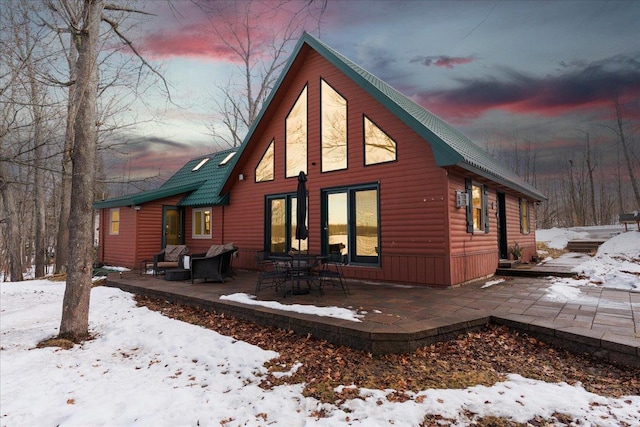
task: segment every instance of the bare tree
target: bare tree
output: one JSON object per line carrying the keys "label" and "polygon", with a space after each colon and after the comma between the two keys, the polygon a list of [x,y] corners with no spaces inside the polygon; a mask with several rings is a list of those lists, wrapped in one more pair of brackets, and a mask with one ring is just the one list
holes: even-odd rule
{"label": "bare tree", "polygon": [[588,178],[589,206],[591,213],[591,224],[596,226],[599,222],[596,207],[594,176],[594,171],[596,167],[592,154],[590,137],[589,132],[581,131],[585,136],[585,159]]}
{"label": "bare tree", "polygon": [[150,70],[161,78],[168,95],[168,84],[147,61],[139,55],[133,44],[122,31],[118,20],[106,15],[108,11],[124,14],[145,13],[125,6],[104,3],[104,0],[83,0],[81,4],[73,0],[53,0],[48,3],[52,9],[64,22],[63,29],[68,31],[77,51],[77,58],[73,64],[75,75],[72,108],[69,113],[69,120],[73,122],[73,129],[66,134],[71,135],[73,142],[71,152],[72,172],[69,223],[69,236],[67,274],[67,284],[64,296],[59,336],[77,342],[88,337],[88,320],[89,304],[93,266],[93,215],[94,189],[97,165],[98,128],[101,124],[97,101],[99,93],[104,86],[100,86],[98,56],[103,49],[100,28],[100,23],[106,23],[110,33],[115,34],[120,42],[127,46],[141,62],[141,66]]}
{"label": "bare tree", "polygon": [[632,155],[625,136],[622,113],[618,98],[619,97],[614,97],[614,105],[616,116],[616,121],[617,129],[615,130],[618,136],[623,152],[628,173],[636,203],[636,206],[640,208],[640,190],[638,187],[638,183],[635,177]]}
{"label": "bare tree", "polygon": [[6,250],[8,265],[8,272],[12,281],[23,281],[23,268],[22,261],[20,219],[17,206],[15,184],[11,180],[8,168],[10,160],[4,157],[7,152],[5,144],[10,131],[16,124],[17,111],[15,109],[16,105],[11,102],[7,102],[11,97],[12,86],[16,75],[15,70],[8,73],[7,85],[0,88],[0,94],[3,100],[0,104],[0,146],[3,150],[0,150],[0,196],[2,200],[2,208],[0,216],[0,229],[5,228],[1,233],[4,237],[0,245],[0,251]]}
{"label": "bare tree", "polygon": [[[75,109],[72,102],[67,102],[67,118],[65,130],[64,143],[61,164],[62,168],[61,179],[59,188],[60,192],[59,196],[60,204],[58,216],[58,229],[56,242],[55,261],[55,273],[61,273],[66,272],[69,256],[69,228],[68,223],[71,207],[71,186],[72,162],[71,158],[74,138]],[[67,62],[69,69],[69,82],[76,82],[76,70],[75,65],[77,61],[78,54],[76,45],[73,39],[69,38],[67,54]],[[68,99],[71,100],[75,99],[75,84],[68,85]]]}
{"label": "bare tree", "polygon": [[[35,59],[30,53],[34,48],[36,41],[42,37],[40,34],[32,35],[32,25],[27,25],[14,26],[14,30],[22,32],[16,35],[16,39],[23,41],[17,44],[20,56],[25,63],[26,79],[25,83],[32,117],[31,126],[32,159],[31,164],[33,180],[33,208],[34,221],[33,225],[34,235],[35,277],[41,277],[45,275],[45,268],[47,263],[45,237],[46,229],[46,211],[45,186],[43,164],[45,160],[45,100],[45,86],[37,79]],[[27,9],[22,8],[22,21],[28,22]]]}
{"label": "bare tree", "polygon": [[[229,80],[226,85],[217,87],[223,100],[216,101],[221,128],[215,120],[211,130],[214,137],[232,147],[240,145],[247,131],[259,113],[286,62],[291,45],[299,38],[305,28],[312,25],[318,26],[326,5],[326,0],[308,0],[303,2],[287,0],[269,2],[192,0],[209,16],[212,29],[217,39],[238,61],[238,73]],[[282,17],[286,17],[282,26],[273,25],[273,23],[282,21]]]}
{"label": "bare tree", "polygon": [[71,158],[73,164],[71,210],[69,222],[71,232],[69,238],[69,256],[72,261],[67,268],[67,283],[64,296],[59,336],[77,342],[88,338],[88,319],[90,292],[92,283],[93,247],[92,215],[93,191],[97,137],[96,120],[96,102],[98,83],[98,72],[97,65],[100,22],[105,3],[101,0],[85,0],[82,14],[72,35],[78,51],[78,59],[76,63],[76,86],[74,103],[77,107],[74,124],[74,144]]}

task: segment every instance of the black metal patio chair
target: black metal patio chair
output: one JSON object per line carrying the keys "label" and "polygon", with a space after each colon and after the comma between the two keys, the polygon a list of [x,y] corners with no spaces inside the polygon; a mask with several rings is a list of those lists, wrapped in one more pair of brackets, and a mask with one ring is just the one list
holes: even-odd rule
{"label": "black metal patio chair", "polygon": [[269,253],[265,251],[258,251],[255,256],[257,266],[259,270],[258,280],[256,286],[255,294],[257,297],[261,289],[266,288],[272,288],[278,291],[287,281],[290,269],[282,262],[276,262],[269,259]]}
{"label": "black metal patio chair", "polygon": [[324,289],[327,284],[335,287],[340,287],[345,295],[346,297],[349,292],[348,285],[343,276],[342,270],[343,258],[339,252],[333,252],[322,262],[322,267],[318,272],[321,293],[324,293]]}

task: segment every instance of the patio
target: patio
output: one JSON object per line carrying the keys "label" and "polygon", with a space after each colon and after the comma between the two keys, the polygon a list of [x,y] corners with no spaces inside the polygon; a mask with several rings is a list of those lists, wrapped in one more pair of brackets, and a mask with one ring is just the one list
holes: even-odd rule
{"label": "patio", "polygon": [[544,297],[550,281],[542,278],[496,276],[491,279],[506,279],[501,283],[484,288],[486,280],[456,288],[439,289],[384,283],[349,281],[350,294],[345,296],[340,288],[328,288],[323,296],[316,291],[303,295],[285,297],[271,289],[262,290],[257,300],[278,302],[285,305],[297,304],[324,307],[336,306],[355,310],[361,315],[360,322],[300,313],[223,300],[219,297],[236,293],[254,294],[258,272],[242,270],[236,272],[236,277],[223,283],[179,281],[169,281],[134,271],[109,274],[106,284],[133,293],[197,307],[265,325],[270,325],[304,335],[311,334],[315,337],[375,354],[411,352],[422,346],[452,338],[461,333],[480,328],[487,323],[502,324],[576,352],[587,352],[599,358],[634,367],[640,367],[640,339],[635,333],[640,327],[640,293],[589,287],[581,288],[593,304],[554,301]]}

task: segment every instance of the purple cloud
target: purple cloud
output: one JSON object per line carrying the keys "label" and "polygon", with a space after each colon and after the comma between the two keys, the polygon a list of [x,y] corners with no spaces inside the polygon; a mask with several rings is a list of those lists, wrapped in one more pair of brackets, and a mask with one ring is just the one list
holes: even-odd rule
{"label": "purple cloud", "polygon": [[503,73],[503,77],[468,79],[459,80],[461,85],[458,89],[425,93],[420,96],[420,103],[430,110],[448,117],[475,118],[492,109],[497,109],[522,114],[534,113],[549,116],[558,116],[574,110],[587,109],[593,110],[610,106],[614,96],[628,100],[640,97],[640,59],[619,56],[577,67],[572,67],[555,75],[535,77],[509,70]]}

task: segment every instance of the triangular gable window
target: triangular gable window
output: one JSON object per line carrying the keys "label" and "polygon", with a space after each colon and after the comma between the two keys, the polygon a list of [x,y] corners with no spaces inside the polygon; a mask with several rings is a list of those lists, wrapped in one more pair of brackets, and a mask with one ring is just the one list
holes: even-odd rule
{"label": "triangular gable window", "polygon": [[374,123],[370,119],[365,116],[364,119],[364,133],[365,155],[365,165],[370,165],[389,162],[396,160],[396,142],[392,139]]}
{"label": "triangular gable window", "polygon": [[274,140],[272,140],[262,157],[255,170],[255,182],[261,182],[270,181],[274,180]]}

